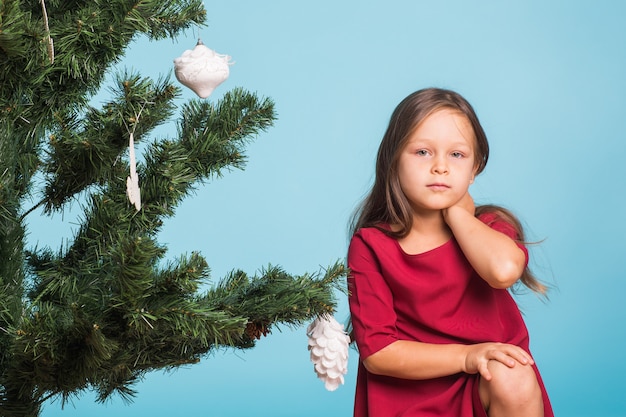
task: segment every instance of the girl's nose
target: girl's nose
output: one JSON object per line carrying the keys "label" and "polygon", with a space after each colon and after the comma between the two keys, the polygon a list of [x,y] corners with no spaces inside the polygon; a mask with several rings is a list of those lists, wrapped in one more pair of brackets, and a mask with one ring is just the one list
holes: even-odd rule
{"label": "girl's nose", "polygon": [[433,165],[432,169],[434,173],[439,174],[444,174],[448,172],[448,168],[447,161],[442,157],[438,157],[433,161]]}

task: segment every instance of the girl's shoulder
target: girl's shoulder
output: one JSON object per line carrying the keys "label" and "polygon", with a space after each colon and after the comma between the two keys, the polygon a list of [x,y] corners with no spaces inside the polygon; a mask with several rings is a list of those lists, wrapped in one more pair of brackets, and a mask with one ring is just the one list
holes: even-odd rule
{"label": "girl's shoulder", "polygon": [[489,210],[477,213],[476,217],[484,223],[493,229],[505,234],[513,239],[520,239],[520,231],[516,224],[517,220],[511,217],[508,212],[502,212],[496,209],[497,210]]}
{"label": "girl's shoulder", "polygon": [[392,250],[395,246],[397,244],[396,239],[388,234],[391,230],[390,226],[385,224],[379,224],[381,225],[363,227],[356,230],[350,240],[350,247],[366,247],[375,252],[382,250]]}
{"label": "girl's shoulder", "polygon": [[381,240],[394,239],[387,233],[392,231],[391,225],[386,224],[379,224],[375,226],[362,227],[356,230],[352,238],[353,240],[356,238],[367,240],[373,239],[377,240]]}

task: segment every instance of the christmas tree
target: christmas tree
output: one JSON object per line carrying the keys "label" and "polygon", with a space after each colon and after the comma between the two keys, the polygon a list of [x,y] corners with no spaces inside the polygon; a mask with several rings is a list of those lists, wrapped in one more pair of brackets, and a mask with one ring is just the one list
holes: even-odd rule
{"label": "christmas tree", "polygon": [[[156,81],[131,72],[116,73],[110,98],[98,109],[89,104],[132,41],[142,35],[154,41],[175,37],[185,31],[205,24],[206,12],[200,0],[0,0],[0,414],[5,417],[38,416],[45,400],[60,397],[63,401],[86,390],[95,390],[102,401],[117,393],[126,399],[136,395],[132,386],[148,372],[197,362],[209,352],[223,347],[250,348],[276,325],[299,326],[336,308],[334,293],[346,271],[340,262],[318,272],[293,275],[273,265],[251,276],[238,269],[204,290],[209,274],[207,261],[199,252],[168,259],[165,246],[156,240],[164,220],[174,215],[177,206],[203,183],[221,176],[225,170],[245,167],[245,144],[272,125],[276,118],[273,101],[236,87],[217,101],[194,99],[176,107],[182,91],[168,76]],[[73,238],[59,248],[29,248],[26,242],[29,215],[62,213],[74,201],[83,209]],[[136,167],[141,199],[130,202],[126,184],[134,165],[131,139],[144,149]],[[177,126],[175,138],[152,139],[153,129],[175,118]]]}

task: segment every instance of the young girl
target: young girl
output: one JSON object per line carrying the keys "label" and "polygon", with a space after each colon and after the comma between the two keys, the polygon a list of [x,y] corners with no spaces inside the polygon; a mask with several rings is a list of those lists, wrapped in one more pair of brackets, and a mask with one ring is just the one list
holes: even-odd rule
{"label": "young girl", "polygon": [[489,149],[485,134],[472,107],[464,98],[452,91],[431,88],[415,92],[403,100],[394,111],[378,152],[375,184],[356,215],[348,254],[350,305],[353,333],[360,354],[354,417],[463,417],[468,416],[543,417],[554,416],[541,378],[529,351],[529,336],[518,307],[507,289],[519,280],[534,291],[544,293],[546,289],[528,270],[528,254],[520,224],[510,212],[495,206],[475,207],[467,188],[486,165]]}

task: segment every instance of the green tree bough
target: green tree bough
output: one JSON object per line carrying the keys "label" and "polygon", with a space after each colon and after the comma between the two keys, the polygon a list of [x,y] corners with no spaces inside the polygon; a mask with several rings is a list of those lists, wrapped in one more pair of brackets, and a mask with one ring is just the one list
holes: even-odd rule
{"label": "green tree bough", "polygon": [[[167,261],[165,247],[156,241],[164,220],[174,215],[176,207],[201,184],[221,176],[225,169],[244,168],[246,143],[271,126],[276,118],[273,101],[236,87],[214,103],[194,99],[177,108],[173,102],[182,93],[168,78],[154,81],[134,73],[118,73],[110,99],[99,110],[88,105],[114,64],[118,63],[132,40],[141,35],[153,40],[176,37],[186,29],[205,23],[206,13],[200,0],[128,0],[98,1],[46,0],[44,9],[40,0],[0,0],[0,414],[5,417],[38,416],[45,401],[58,396],[63,401],[86,390],[95,390],[101,402],[116,393],[129,400],[135,393],[132,386],[148,372],[197,362],[209,352],[223,347],[250,348],[276,325],[298,326],[336,308],[335,293],[347,271],[340,261],[314,274],[292,275],[272,265],[251,276],[237,269],[208,290],[200,291],[210,275],[207,262],[198,252]],[[41,207],[45,216],[64,210],[71,201],[80,201],[84,210],[74,237],[61,249],[26,248],[25,239],[28,217]],[[126,198],[129,133],[146,150],[138,167],[142,204],[138,212]],[[156,139],[150,136],[154,129],[177,116],[177,137]]]}

